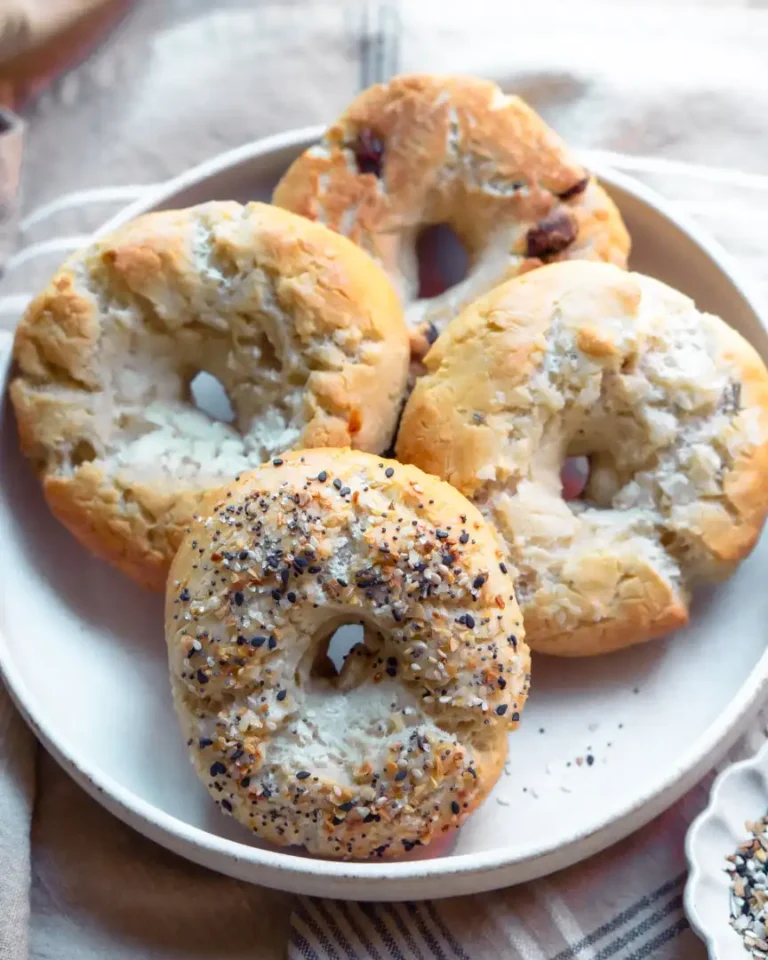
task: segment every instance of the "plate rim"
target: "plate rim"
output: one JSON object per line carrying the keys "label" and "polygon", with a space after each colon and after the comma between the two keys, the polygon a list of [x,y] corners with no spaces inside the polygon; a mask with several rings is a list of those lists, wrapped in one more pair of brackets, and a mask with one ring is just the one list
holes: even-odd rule
{"label": "plate rim", "polygon": [[[414,895],[417,885],[433,885],[449,877],[461,885],[431,890],[428,896],[449,896],[507,885],[518,880],[502,876],[528,864],[528,879],[586,858],[638,829],[677,800],[718,760],[746,727],[768,689],[768,648],[762,655],[723,712],[707,726],[675,764],[675,774],[663,774],[638,796],[592,827],[582,830],[560,847],[541,845],[514,849],[507,847],[422,860],[363,862],[320,860],[272,849],[255,847],[219,836],[189,824],[151,804],[78,756],[78,751],[65,744],[36,716],[35,701],[14,663],[10,645],[0,629],[0,673],[11,696],[33,732],[55,759],[88,793],[120,819],[167,848],[227,874],[227,864],[246,865],[267,872],[267,876],[249,877],[241,870],[238,877],[300,892],[303,880],[315,885],[322,881],[365,885],[366,889],[354,890],[358,899],[392,899],[391,884],[399,884],[403,898]],[[126,206],[93,234],[100,237],[138,215],[151,210],[182,191],[230,168],[288,148],[306,148],[323,133],[323,125],[312,125],[262,138],[218,154],[187,170]],[[768,328],[757,286],[725,249],[691,220],[674,209],[650,187],[599,162],[588,163],[602,181],[631,195],[682,231],[714,263],[750,309],[765,332]],[[8,403],[7,384],[11,350],[0,364],[1,408]],[[589,160],[589,151],[580,151],[580,157]],[[378,891],[367,888],[377,883],[383,887]]]}

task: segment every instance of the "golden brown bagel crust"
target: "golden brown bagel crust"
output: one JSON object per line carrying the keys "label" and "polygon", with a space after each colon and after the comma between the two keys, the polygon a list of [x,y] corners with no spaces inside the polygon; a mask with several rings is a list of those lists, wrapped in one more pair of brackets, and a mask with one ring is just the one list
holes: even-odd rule
{"label": "golden brown bagel crust", "polygon": [[[197,772],[222,808],[271,843],[303,845],[316,854],[341,857],[396,856],[458,827],[494,786],[506,756],[508,731],[516,727],[529,688],[529,658],[511,578],[501,563],[504,553],[495,531],[457,490],[411,466],[350,450],[297,451],[242,477],[206,500],[172,564],[166,599],[166,633],[175,703]],[[353,646],[337,678],[326,666],[330,636],[343,623],[364,623],[364,641]]]}
{"label": "golden brown bagel crust", "polygon": [[[16,336],[15,353],[19,374],[11,388],[23,449],[38,469],[51,510],[85,546],[145,586],[163,590],[169,562],[202,494],[289,446],[349,445],[376,452],[389,445],[408,375],[408,334],[396,295],[382,270],[360,248],[324,227],[269,205],[222,202],[143,216],[71,258],[29,308]],[[202,369],[224,384],[235,412],[235,426],[212,420],[190,403],[189,382]]]}
{"label": "golden brown bagel crust", "polygon": [[[642,642],[687,622],[689,586],[729,575],[755,544],[768,511],[768,373],[754,349],[719,318],[700,313],[688,298],[655,280],[602,264],[573,262],[549,266],[505,284],[463,311],[426,357],[427,375],[418,381],[404,412],[397,443],[398,457],[446,479],[473,500],[500,529],[519,573],[517,592],[531,649],[567,656],[591,655]],[[559,472],[566,456],[589,455],[592,469],[583,499],[566,504],[562,499]]]}
{"label": "golden brown bagel crust", "polygon": [[[602,260],[625,267],[630,239],[614,204],[553,131],[519,97],[506,95],[490,81],[461,76],[405,75],[364,91],[326,132],[322,140],[296,160],[276,188],[274,202],[347,235],[380,261],[406,302],[414,355],[421,356],[449,320],[465,305],[503,281],[555,259]],[[414,243],[422,226],[449,223],[464,245],[472,262],[468,279],[439,297],[419,301]]]}

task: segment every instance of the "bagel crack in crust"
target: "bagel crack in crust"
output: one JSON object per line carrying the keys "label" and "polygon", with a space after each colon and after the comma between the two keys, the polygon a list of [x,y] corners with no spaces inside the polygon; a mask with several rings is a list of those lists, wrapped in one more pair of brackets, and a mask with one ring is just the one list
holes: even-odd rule
{"label": "bagel crack in crust", "polygon": [[[516,589],[531,649],[561,655],[588,655],[642,642],[686,623],[691,586],[727,576],[754,546],[768,511],[768,372],[753,348],[719,318],[698,311],[687,297],[651,278],[595,263],[560,263],[510,281],[469,307],[452,325],[427,356],[428,374],[417,383],[403,416],[397,444],[398,457],[446,479],[473,500],[503,534],[518,574]],[[581,499],[566,503],[561,496],[560,470],[567,456],[589,456],[591,472]]]}
{"label": "bagel crack in crust", "polygon": [[[414,468],[359,452],[329,449],[298,451],[273,460],[205,500],[173,563],[166,598],[166,634],[175,702],[196,770],[221,808],[271,843],[304,845],[312,853],[339,857],[398,856],[459,826],[493,788],[505,761],[508,731],[516,728],[529,686],[529,659],[519,612],[496,533],[456,489]],[[340,625],[363,624],[363,641],[353,647],[337,676],[326,655],[330,638]]]}
{"label": "bagel crack in crust", "polygon": [[[577,162],[554,132],[519,97],[506,95],[494,83],[469,77],[414,75],[398,77],[364,91],[326,132],[319,144],[308,149],[290,168],[275,190],[274,203],[330,226],[362,246],[384,266],[406,306],[414,357],[421,357],[458,310],[498,284],[544,263],[564,259],[603,260],[625,267],[630,241],[617,209],[595,179]],[[420,300],[416,240],[424,226],[449,224],[463,245],[471,261],[467,278],[437,297]]]}
{"label": "bagel crack in crust", "polygon": [[[354,244],[321,226],[272,206],[222,202],[143,216],[70,259],[30,307],[17,333],[15,351],[20,373],[11,388],[23,449],[37,466],[51,510],[87,547],[145,585],[162,590],[169,562],[202,494],[288,447],[347,445],[375,452],[386,449],[394,431],[407,377],[408,335],[397,298],[382,270]],[[235,412],[232,425],[212,419],[192,403],[189,384],[201,370],[220,380]]]}

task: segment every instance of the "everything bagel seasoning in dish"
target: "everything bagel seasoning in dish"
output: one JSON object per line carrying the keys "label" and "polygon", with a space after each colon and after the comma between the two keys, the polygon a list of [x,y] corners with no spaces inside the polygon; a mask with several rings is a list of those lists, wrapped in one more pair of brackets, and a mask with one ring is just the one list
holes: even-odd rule
{"label": "everything bagel seasoning in dish", "polygon": [[751,836],[739,846],[736,852],[726,857],[729,864],[727,871],[731,880],[730,903],[730,923],[741,937],[745,948],[754,957],[761,958],[768,957],[768,815],[754,822],[747,822],[745,826]]}

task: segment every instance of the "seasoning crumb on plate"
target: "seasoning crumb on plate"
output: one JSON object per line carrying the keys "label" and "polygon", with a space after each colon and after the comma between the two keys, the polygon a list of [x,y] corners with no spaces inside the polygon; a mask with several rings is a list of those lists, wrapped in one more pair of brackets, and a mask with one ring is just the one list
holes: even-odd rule
{"label": "seasoning crumb on plate", "polygon": [[768,957],[768,868],[766,862],[768,858],[768,815],[754,823],[747,821],[745,825],[752,837],[738,846],[737,852],[727,857],[729,865],[726,869],[731,879],[730,904],[730,924],[742,937],[745,949],[755,957]]}

